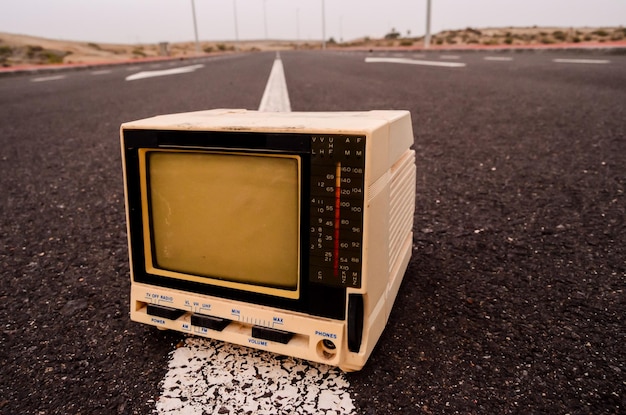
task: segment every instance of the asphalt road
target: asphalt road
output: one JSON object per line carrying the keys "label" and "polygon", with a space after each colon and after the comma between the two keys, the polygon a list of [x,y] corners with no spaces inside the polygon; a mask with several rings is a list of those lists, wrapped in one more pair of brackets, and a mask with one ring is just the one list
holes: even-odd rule
{"label": "asphalt road", "polygon": [[[626,182],[626,57],[600,54],[531,53],[491,54],[486,53],[384,54],[390,58],[466,63],[457,68],[391,63],[365,63],[365,59],[383,53],[283,52],[282,58],[293,111],[392,109],[411,110],[418,167],[414,253],[388,327],[363,372],[348,375],[355,404],[359,413],[623,413],[626,409],[626,328],[623,320],[626,310],[626,241],[624,189]],[[0,78],[0,211],[1,215],[0,278],[0,413],[40,414],[151,413],[166,368],[167,356],[183,338],[176,333],[164,333],[130,322],[127,315],[129,287],[118,127],[122,122],[157,114],[215,108],[258,108],[274,57],[270,52],[187,61]],[[125,81],[129,74],[196,64],[205,66],[184,74]],[[607,60],[604,64],[554,61],[561,58]]]}

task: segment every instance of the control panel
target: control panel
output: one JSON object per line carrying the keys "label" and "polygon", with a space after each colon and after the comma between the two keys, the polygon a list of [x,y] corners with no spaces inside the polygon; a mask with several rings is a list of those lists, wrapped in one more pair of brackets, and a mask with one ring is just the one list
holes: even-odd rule
{"label": "control panel", "polygon": [[365,147],[365,136],[316,135],[311,137],[310,228],[310,247],[309,278],[313,282],[334,286],[361,288],[363,225]]}
{"label": "control panel", "polygon": [[352,344],[353,340],[346,340],[346,322],[326,319],[321,319],[273,308],[260,309],[251,304],[240,303],[220,298],[214,298],[162,288],[135,284],[131,289],[131,318],[135,321],[156,326],[161,329],[171,329],[186,333],[276,352],[328,364],[338,365],[345,342]]}

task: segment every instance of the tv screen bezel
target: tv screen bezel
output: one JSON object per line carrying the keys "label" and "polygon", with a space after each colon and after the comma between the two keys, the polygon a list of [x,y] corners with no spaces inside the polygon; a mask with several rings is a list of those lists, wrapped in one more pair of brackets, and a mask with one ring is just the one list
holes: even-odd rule
{"label": "tv screen bezel", "polygon": [[[125,163],[131,264],[131,274],[134,282],[147,284],[189,292],[286,309],[341,320],[345,319],[346,305],[346,287],[322,285],[309,279],[309,205],[311,168],[311,134],[226,131],[196,131],[127,129],[123,131],[123,147]],[[246,290],[242,290],[219,286],[209,283],[202,283],[151,274],[146,270],[144,252],[144,238],[139,159],[139,149],[172,149],[206,151],[220,151],[274,155],[279,154],[300,156],[300,256],[299,295],[297,299]]]}

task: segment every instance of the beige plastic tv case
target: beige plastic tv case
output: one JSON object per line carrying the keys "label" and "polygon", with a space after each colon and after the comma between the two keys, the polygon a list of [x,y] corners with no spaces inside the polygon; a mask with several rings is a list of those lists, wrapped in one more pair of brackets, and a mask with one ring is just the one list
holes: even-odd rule
{"label": "beige plastic tv case", "polygon": [[[298,312],[135,282],[132,274],[131,299],[131,318],[135,321],[159,327],[211,338],[340,367],[344,371],[360,370],[366,362],[385,327],[411,256],[416,185],[415,153],[411,148],[414,141],[410,116],[408,111],[316,112],[267,113],[254,111],[222,109],[179,114],[165,115],[123,124],[121,128],[122,142],[126,130],[232,131],[282,133],[363,135],[366,143],[365,152],[361,286],[357,288],[347,288],[347,296],[355,294],[362,299],[362,331],[358,351],[349,350],[348,344],[351,321],[346,309],[346,320],[329,319]],[[255,327],[277,327],[281,330],[293,334],[287,344],[253,336]],[[199,314],[230,320],[229,324],[220,331],[192,325],[192,316]],[[147,314],[149,304],[162,305],[184,311],[179,318],[169,319]]]}

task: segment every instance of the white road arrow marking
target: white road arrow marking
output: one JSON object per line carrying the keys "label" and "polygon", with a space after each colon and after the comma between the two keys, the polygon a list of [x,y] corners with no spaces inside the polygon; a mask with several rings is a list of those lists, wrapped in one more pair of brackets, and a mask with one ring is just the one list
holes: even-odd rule
{"label": "white road arrow marking", "polygon": [[205,66],[201,64],[194,65],[182,67],[163,70],[147,71],[138,72],[138,73],[130,75],[125,78],[126,81],[131,81],[148,78],[155,77],[173,75],[193,72],[198,69]]}

